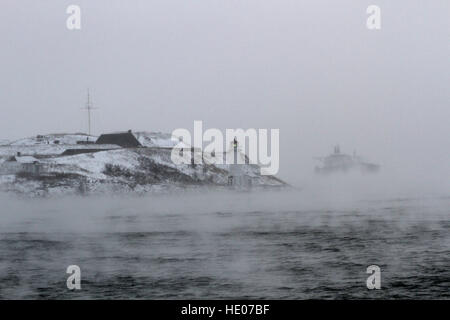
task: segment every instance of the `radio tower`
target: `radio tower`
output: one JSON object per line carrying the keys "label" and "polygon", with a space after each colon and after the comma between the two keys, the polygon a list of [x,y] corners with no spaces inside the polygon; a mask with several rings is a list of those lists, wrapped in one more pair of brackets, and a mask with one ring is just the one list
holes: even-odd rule
{"label": "radio tower", "polygon": [[87,98],[86,107],[82,109],[87,110],[88,118],[88,136],[91,136],[91,110],[97,109],[98,108],[93,108],[92,106],[89,89],[87,89]]}

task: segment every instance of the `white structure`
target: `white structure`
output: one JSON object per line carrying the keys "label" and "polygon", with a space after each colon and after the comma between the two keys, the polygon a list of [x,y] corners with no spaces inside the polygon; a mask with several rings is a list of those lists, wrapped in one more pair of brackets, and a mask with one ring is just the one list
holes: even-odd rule
{"label": "white structure", "polygon": [[[237,188],[249,189],[252,185],[252,178],[246,174],[243,168],[245,164],[249,163],[248,157],[243,154],[238,147],[238,142],[235,140],[232,144],[230,149],[225,153],[227,153],[226,158],[231,154],[233,160],[231,164],[229,164],[229,172],[230,174],[228,178],[228,185]],[[238,163],[238,157],[240,158]]]}
{"label": "white structure", "polygon": [[27,173],[35,175],[41,174],[43,166],[41,165],[39,160],[31,156],[21,156],[19,153],[17,156],[13,156],[3,162],[0,166],[0,174],[8,174]]}

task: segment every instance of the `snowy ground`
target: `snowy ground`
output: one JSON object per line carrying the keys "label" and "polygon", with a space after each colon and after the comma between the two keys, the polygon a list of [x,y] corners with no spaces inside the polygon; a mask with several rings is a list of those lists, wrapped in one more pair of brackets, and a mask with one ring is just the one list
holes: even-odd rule
{"label": "snowy ground", "polygon": [[77,141],[85,141],[89,138],[89,141],[96,141],[97,137],[80,134],[51,134],[49,135],[37,136],[18,140],[4,144],[0,144],[0,158],[3,158],[15,155],[19,152],[23,155],[36,156],[58,156],[68,149],[116,149],[120,147],[113,145],[80,144],[77,144]]}
{"label": "snowy ground", "polygon": [[172,140],[172,135],[167,133],[155,132],[135,132],[134,134],[140,143],[145,147],[174,147],[177,143],[177,141]]}
{"label": "snowy ground", "polygon": [[[189,164],[175,165],[171,158],[171,149],[177,142],[171,140],[171,134],[139,132],[134,134],[144,147],[125,149],[115,145],[97,145],[93,144],[85,145],[76,144],[77,141],[86,140],[87,135],[50,135],[18,140],[5,146],[0,146],[0,165],[11,156],[19,152],[23,155],[31,155],[38,158],[42,167],[42,172],[38,177],[25,174],[9,175],[3,175],[0,179],[0,190],[33,195],[48,195],[73,193],[132,192],[143,193],[151,191],[159,191],[168,189],[205,186],[227,186],[229,171],[229,165],[213,165],[207,155],[203,155],[205,163],[193,166]],[[260,176],[260,168],[256,165],[242,165],[242,172],[252,179],[252,184],[257,187],[266,186],[281,186],[285,185],[282,181],[270,176]],[[67,156],[60,156],[66,149],[106,149],[104,151]],[[195,152],[195,159],[202,160],[202,152]],[[93,142],[95,137],[89,137]]]}

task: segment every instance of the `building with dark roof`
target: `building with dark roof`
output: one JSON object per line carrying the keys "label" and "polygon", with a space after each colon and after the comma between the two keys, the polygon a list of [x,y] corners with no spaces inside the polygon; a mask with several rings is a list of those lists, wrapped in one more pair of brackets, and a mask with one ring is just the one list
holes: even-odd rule
{"label": "building with dark roof", "polygon": [[120,146],[124,148],[134,148],[143,146],[141,144],[132,133],[130,129],[128,132],[121,133],[103,134],[97,139],[96,144],[103,144],[116,145]]}

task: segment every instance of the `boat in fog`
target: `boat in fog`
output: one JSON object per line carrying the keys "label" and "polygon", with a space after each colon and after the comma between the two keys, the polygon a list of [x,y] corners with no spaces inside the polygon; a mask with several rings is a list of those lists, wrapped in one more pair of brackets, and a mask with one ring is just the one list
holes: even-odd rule
{"label": "boat in fog", "polygon": [[375,173],[379,171],[380,167],[379,165],[367,162],[360,157],[355,154],[351,155],[340,152],[340,146],[335,146],[333,153],[325,157],[318,159],[323,163],[315,168],[315,172],[321,174],[326,174],[340,172],[350,172],[357,171],[365,173]]}

